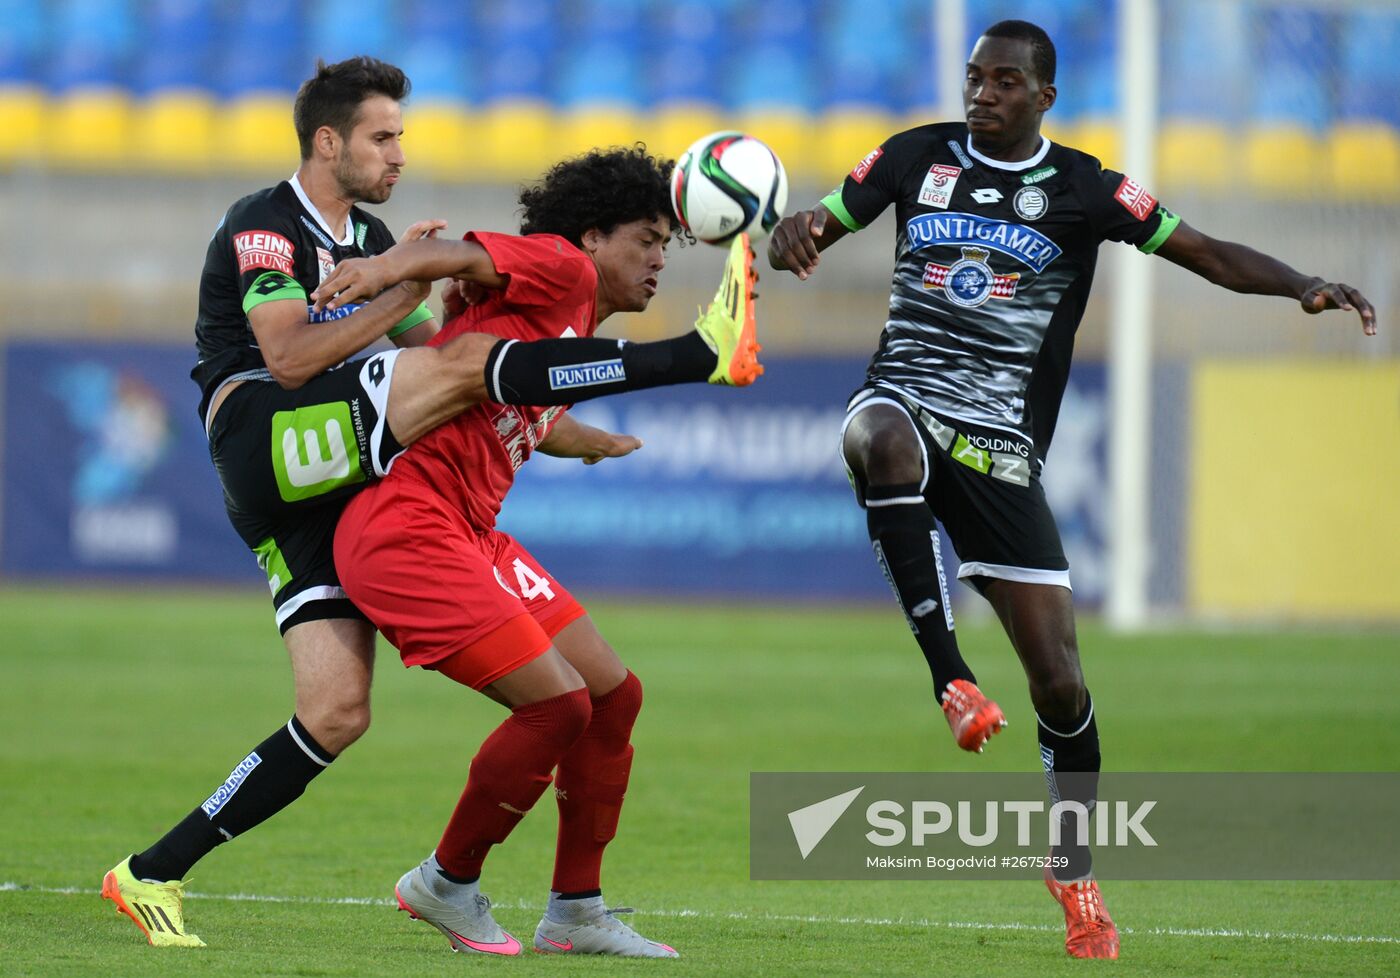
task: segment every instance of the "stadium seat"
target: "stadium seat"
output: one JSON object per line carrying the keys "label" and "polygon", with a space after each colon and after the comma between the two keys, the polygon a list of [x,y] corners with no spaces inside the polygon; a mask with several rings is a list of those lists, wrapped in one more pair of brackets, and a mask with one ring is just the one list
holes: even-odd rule
{"label": "stadium seat", "polygon": [[286,170],[300,157],[291,120],[290,104],[298,86],[314,69],[314,59],[308,60],[303,45],[304,26],[299,5],[291,0],[238,0],[232,5],[219,48],[222,55],[215,67],[215,91],[225,100],[218,117],[215,156],[218,164],[238,172],[273,174]]}
{"label": "stadium seat", "polygon": [[1327,148],[1333,188],[1340,197],[1360,200],[1393,202],[1400,199],[1400,133],[1395,128],[1380,122],[1353,121],[1341,123],[1333,129]]}
{"label": "stadium seat", "polygon": [[315,0],[308,6],[305,36],[307,48],[305,61],[312,65],[318,57],[329,63],[335,63],[357,55],[368,55],[393,62],[399,53],[394,44],[396,39],[394,28],[398,21],[397,5],[388,0],[356,0],[352,6],[340,0]]}
{"label": "stadium seat", "polygon": [[57,165],[84,168],[110,168],[126,164],[130,154],[134,112],[129,77],[130,61],[136,30],[132,7],[122,0],[68,0],[53,7],[50,36],[52,40],[45,61],[49,91],[55,96],[45,123],[46,157]]}
{"label": "stadium seat", "polygon": [[640,111],[645,100],[638,55],[648,40],[643,30],[642,7],[639,0],[584,0],[577,4],[564,28],[571,41],[563,49],[554,74],[553,100],[560,114],[553,153],[559,156],[573,156],[595,147],[629,145],[647,137]]}
{"label": "stadium seat", "polygon": [[485,6],[477,22],[481,56],[480,90],[483,109],[480,118],[480,138],[484,161],[484,172],[494,179],[514,181],[538,175],[552,159],[556,119],[548,83],[557,47],[558,4],[549,0],[519,5],[507,2]]}
{"label": "stadium seat", "polygon": [[149,6],[143,32],[146,39],[136,74],[135,89],[141,100],[136,109],[133,158],[146,168],[175,172],[204,172],[213,158],[216,108],[211,89],[210,71],[217,28],[217,13],[213,0],[160,0]]}
{"label": "stadium seat", "polygon": [[651,94],[650,118],[651,146],[665,156],[676,157],[692,142],[705,134],[733,125],[733,119],[726,117],[714,84],[716,73],[724,73],[727,53],[725,41],[729,12],[725,3],[706,0],[678,0],[673,4],[654,3],[649,23],[655,46],[645,81]]}
{"label": "stadium seat", "polygon": [[399,54],[396,62],[407,74],[412,84],[411,95],[403,111],[405,130],[403,145],[410,173],[418,169],[443,179],[465,181],[474,178],[482,162],[478,141],[474,138],[476,121],[472,109],[469,47],[454,43],[449,35],[439,30],[418,30],[406,24],[406,32],[418,39]]}
{"label": "stadium seat", "polygon": [[0,0],[0,22],[6,25],[0,33],[0,165],[19,161],[34,162],[40,158],[46,106],[45,94],[38,71],[44,43],[45,23],[44,5],[38,0]]}
{"label": "stadium seat", "polygon": [[1239,130],[1248,116],[1249,64],[1247,10],[1241,5],[1210,0],[1183,0],[1162,7],[1161,100],[1158,165],[1164,187],[1195,187],[1220,191],[1238,177]]}

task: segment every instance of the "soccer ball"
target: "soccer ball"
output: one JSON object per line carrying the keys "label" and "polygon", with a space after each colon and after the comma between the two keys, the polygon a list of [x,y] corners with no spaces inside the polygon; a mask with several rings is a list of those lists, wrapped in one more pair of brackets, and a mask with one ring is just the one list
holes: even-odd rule
{"label": "soccer ball", "polygon": [[782,217],[787,202],[788,186],[785,170],[774,152],[762,141],[738,131],[720,131],[705,136],[693,143],[676,163],[671,179],[672,202],[676,217],[697,239],[712,244],[725,244],[742,231],[756,238],[768,234]]}

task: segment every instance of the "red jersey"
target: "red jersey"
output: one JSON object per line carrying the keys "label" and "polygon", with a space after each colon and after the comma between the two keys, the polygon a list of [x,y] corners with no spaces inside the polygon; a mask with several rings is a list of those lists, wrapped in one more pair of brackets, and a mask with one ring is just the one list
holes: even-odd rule
{"label": "red jersey", "polygon": [[[508,279],[504,290],[490,293],[488,298],[448,322],[430,344],[439,345],[465,332],[479,332],[526,341],[574,336],[587,337],[595,333],[597,276],[591,257],[560,236],[545,234],[519,236],[473,231],[463,237],[486,248],[497,271]],[[486,403],[473,407],[419,439],[395,461],[384,482],[406,477],[430,486],[461,511],[475,528],[491,530],[517,471],[567,408],[509,406]]]}

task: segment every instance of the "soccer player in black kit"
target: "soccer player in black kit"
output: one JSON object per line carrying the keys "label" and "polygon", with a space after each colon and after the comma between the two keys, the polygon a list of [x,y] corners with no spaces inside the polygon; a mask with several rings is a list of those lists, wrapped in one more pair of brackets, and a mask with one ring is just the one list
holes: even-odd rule
{"label": "soccer player in black kit", "polygon": [[[1212,239],[1184,223],[1129,177],[1103,168],[1096,159],[1040,136],[1041,119],[1056,101],[1054,46],[1043,30],[1025,21],[1003,21],[986,30],[972,50],[964,81],[965,122],[927,125],[895,135],[860,161],[843,185],[814,207],[783,219],[769,240],[769,264],[807,279],[830,244],[874,221],[892,203],[897,211],[896,257],[888,319],[863,387],[850,400],[841,449],[867,520],[873,548],[928,662],[949,725],[962,749],[977,751],[1006,723],[1001,710],[981,693],[957,646],[934,521],[942,522],[961,561],[959,572],[995,609],[1024,667],[1038,721],[1040,753],[1054,800],[1077,800],[1092,809],[1101,762],[1093,705],[1080,671],[1067,561],[1040,480],[1069,369],[1075,331],[1085,309],[1100,241],[1120,241],[1168,259],[1229,290],[1295,298],[1308,314],[1336,308],[1358,311],[1366,335],[1375,334],[1375,311],[1357,289],[1308,276],[1246,246]],[[1119,937],[1094,880],[1088,848],[1064,843],[1048,862],[1045,882],[1066,913],[1067,953],[1080,958],[1117,958]],[[1079,823],[1070,817],[1061,839],[1073,841]]]}
{"label": "soccer player in black kit", "polygon": [[[350,495],[384,474],[406,446],[450,418],[481,402],[546,406],[665,384],[701,381],[742,387],[760,374],[752,314],[740,317],[713,306],[687,335],[671,340],[634,344],[593,337],[516,342],[471,332],[428,348],[438,324],[424,304],[430,283],[399,283],[361,301],[318,310],[311,301],[339,263],[384,253],[396,243],[383,223],[357,205],[387,201],[405,164],[400,106],[411,86],[401,69],[364,56],[319,69],[300,89],[292,115],[301,149],[300,167],[289,179],[232,204],[208,246],[195,331],[199,360],[191,374],[201,389],[200,410],[231,521],[265,573],[294,676],[295,714],[252,750],[207,798],[155,843],[121,862],[105,875],[101,892],[135,923],[153,946],[204,946],[184,925],[181,878],[210,850],[264,822],[288,805],[368,727],[375,629],[346,596],[334,566],[333,541],[339,515]],[[634,281],[599,283],[619,312],[642,309],[663,263],[659,258]],[[484,248],[469,241],[458,279],[476,288],[511,291]],[[423,221],[408,229],[405,240],[432,236],[445,222]],[[365,351],[386,335],[401,349]]]}

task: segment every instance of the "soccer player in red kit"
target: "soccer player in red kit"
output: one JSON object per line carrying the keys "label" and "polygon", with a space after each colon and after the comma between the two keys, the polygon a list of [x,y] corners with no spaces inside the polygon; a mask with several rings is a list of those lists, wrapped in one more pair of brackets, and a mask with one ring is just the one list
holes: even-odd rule
{"label": "soccer player in red kit", "polygon": [[[504,840],[554,779],[560,819],[552,893],[534,939],[535,951],[675,958],[673,948],[645,939],[605,907],[599,882],[603,850],[615,834],[631,766],[631,731],[642,702],[642,686],[598,632],[582,606],[516,540],[494,528],[496,516],[520,466],[535,450],[592,461],[628,454],[641,442],[574,422],[563,408],[480,404],[421,439],[399,458],[386,478],[357,495],[342,514],[335,540],[335,563],[350,598],[400,651],[404,664],[422,666],[491,696],[512,713],[484,742],[472,762],[466,787],[434,853],[400,879],[395,891],[401,909],[436,926],[457,950],[516,955],[522,945],[498,926],[477,883],[490,847]],[[521,236],[473,232],[460,241],[420,241],[359,262],[341,263],[323,291],[352,295],[400,281],[459,276],[488,286],[482,299],[446,325],[434,343],[474,330],[517,341],[589,335],[613,312],[642,312],[654,294],[672,229],[667,192],[672,164],[633,149],[593,153],[555,165],[540,186],[523,191]],[[720,293],[705,316],[740,319],[739,333],[752,336],[752,254],[745,236],[732,247]],[[550,382],[559,388],[588,380],[573,373],[609,369],[604,363],[557,369]]]}

